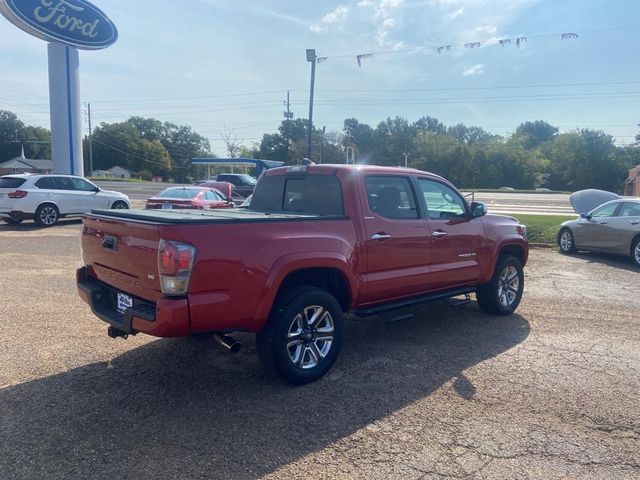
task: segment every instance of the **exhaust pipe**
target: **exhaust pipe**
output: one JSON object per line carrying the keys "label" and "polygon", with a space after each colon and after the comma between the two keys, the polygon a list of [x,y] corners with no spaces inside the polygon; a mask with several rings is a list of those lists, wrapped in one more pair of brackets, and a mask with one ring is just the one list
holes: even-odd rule
{"label": "exhaust pipe", "polygon": [[227,349],[232,353],[238,353],[241,349],[242,344],[235,340],[231,336],[217,333],[213,333],[213,338],[221,345]]}

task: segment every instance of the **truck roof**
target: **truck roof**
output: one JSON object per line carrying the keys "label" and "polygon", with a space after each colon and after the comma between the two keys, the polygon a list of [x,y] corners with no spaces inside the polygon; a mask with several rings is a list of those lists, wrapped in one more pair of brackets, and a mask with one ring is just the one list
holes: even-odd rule
{"label": "truck roof", "polygon": [[444,178],[433,173],[411,168],[401,167],[355,164],[316,164],[306,166],[300,165],[279,167],[268,170],[264,173],[265,176],[278,175],[285,172],[298,171],[303,171],[313,174],[336,174],[339,172],[353,171],[372,174],[378,173],[385,174],[397,174],[413,175],[420,174],[446,181]]}

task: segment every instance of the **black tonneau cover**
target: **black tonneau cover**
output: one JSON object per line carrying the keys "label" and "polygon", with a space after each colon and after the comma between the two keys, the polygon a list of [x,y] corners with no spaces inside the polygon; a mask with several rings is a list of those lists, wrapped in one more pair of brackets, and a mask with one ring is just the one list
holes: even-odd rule
{"label": "black tonneau cover", "polygon": [[113,209],[111,210],[91,210],[90,214],[101,217],[108,217],[141,222],[161,224],[196,224],[221,223],[281,222],[288,221],[329,220],[338,220],[345,219],[345,215],[326,215],[290,214],[283,212],[271,213],[245,209],[213,210],[187,210],[183,209],[169,210],[155,210],[135,209],[127,210]]}

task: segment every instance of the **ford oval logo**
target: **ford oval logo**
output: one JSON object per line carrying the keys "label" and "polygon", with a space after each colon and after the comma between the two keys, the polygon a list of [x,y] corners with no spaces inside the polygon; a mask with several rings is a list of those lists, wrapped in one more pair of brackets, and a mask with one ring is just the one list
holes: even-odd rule
{"label": "ford oval logo", "polygon": [[101,10],[85,0],[0,0],[0,12],[15,25],[28,33],[49,42],[62,43],[76,48],[93,50],[105,48],[113,44],[117,39],[118,33],[115,25]]}

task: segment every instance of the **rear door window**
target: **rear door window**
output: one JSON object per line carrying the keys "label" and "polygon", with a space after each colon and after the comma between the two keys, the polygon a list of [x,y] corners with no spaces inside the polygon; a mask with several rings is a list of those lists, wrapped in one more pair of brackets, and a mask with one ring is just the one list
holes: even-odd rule
{"label": "rear door window", "polygon": [[35,183],[36,187],[40,189],[54,189],[56,188],[52,177],[44,177],[40,179]]}
{"label": "rear door window", "polygon": [[418,212],[414,195],[408,178],[404,177],[384,176],[369,176],[365,178],[365,185],[369,209],[373,212],[383,217],[391,219],[418,219]]}
{"label": "rear door window", "polygon": [[5,178],[0,178],[0,188],[14,189],[19,187],[26,182],[26,179],[21,178],[9,177],[3,177]]}

